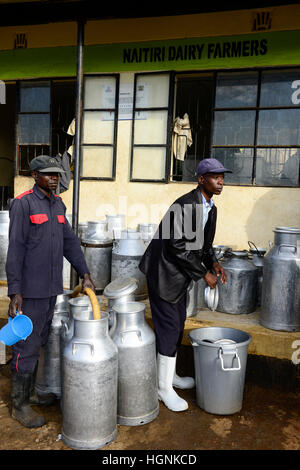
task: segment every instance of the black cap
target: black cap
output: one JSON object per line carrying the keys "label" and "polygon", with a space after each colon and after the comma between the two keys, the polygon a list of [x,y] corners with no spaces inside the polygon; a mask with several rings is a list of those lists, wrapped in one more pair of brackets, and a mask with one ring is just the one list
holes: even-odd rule
{"label": "black cap", "polygon": [[41,155],[34,158],[33,159],[30,163],[30,171],[37,171],[41,173],[65,173],[65,172],[59,164],[57,160],[55,158],[45,155]]}

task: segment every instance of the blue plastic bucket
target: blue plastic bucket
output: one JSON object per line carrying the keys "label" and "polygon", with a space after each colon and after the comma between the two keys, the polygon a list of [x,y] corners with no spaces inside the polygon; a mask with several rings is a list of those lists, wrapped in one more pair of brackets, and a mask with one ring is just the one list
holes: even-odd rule
{"label": "blue plastic bucket", "polygon": [[10,346],[16,343],[21,340],[25,340],[31,333],[33,329],[33,327],[31,319],[25,315],[17,313],[17,316],[13,318],[9,317],[8,323],[0,330],[0,341],[6,345]]}

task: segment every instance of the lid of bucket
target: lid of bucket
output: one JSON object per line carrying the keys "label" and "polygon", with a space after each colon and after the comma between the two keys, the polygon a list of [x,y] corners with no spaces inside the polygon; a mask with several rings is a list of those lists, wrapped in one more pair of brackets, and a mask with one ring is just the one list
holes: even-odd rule
{"label": "lid of bucket", "polygon": [[138,287],[138,282],[135,278],[131,277],[121,277],[116,279],[106,286],[104,290],[103,295],[107,297],[108,298],[118,298],[133,293]]}

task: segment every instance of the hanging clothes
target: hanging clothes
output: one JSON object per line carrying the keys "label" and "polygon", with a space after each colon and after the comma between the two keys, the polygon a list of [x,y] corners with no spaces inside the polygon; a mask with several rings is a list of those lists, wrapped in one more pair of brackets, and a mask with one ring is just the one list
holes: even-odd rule
{"label": "hanging clothes", "polygon": [[[66,134],[74,136],[75,134],[75,117],[70,124],[68,129]],[[68,148],[67,152],[71,155],[71,159],[73,160],[73,156],[74,148],[73,142],[72,145]]]}
{"label": "hanging clothes", "polygon": [[59,178],[59,183],[57,187],[56,194],[59,194],[69,189],[69,186],[71,178],[70,160],[70,156],[66,150],[63,154],[63,155],[59,154],[54,157],[64,171],[65,172],[61,174]]}
{"label": "hanging clothes", "polygon": [[180,117],[176,117],[174,123],[172,141],[173,153],[176,159],[183,161],[185,158],[188,146],[191,146],[193,142],[188,113],[185,113],[182,120]]}

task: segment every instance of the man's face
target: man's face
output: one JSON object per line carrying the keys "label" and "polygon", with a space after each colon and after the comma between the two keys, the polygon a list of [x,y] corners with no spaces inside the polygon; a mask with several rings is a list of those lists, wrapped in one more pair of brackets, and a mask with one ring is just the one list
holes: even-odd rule
{"label": "man's face", "polygon": [[35,172],[32,172],[32,177],[33,176],[37,185],[42,189],[49,193],[53,191],[53,193],[56,189],[58,185],[59,178],[59,174],[57,173],[41,173],[37,171],[33,171]]}
{"label": "man's face", "polygon": [[206,173],[206,174],[199,177],[198,180],[207,194],[210,194],[219,195],[222,191],[224,184],[224,173]]}

